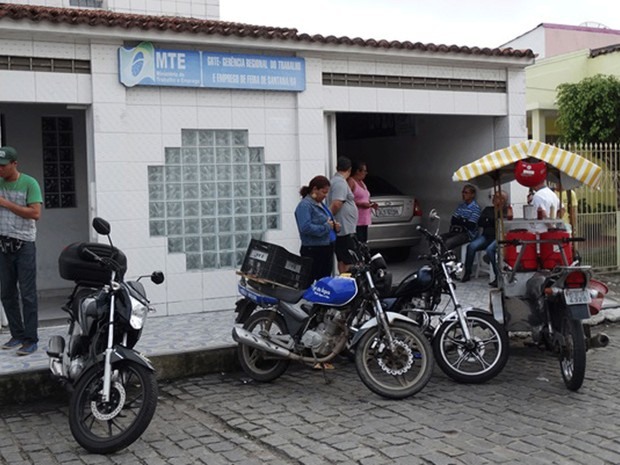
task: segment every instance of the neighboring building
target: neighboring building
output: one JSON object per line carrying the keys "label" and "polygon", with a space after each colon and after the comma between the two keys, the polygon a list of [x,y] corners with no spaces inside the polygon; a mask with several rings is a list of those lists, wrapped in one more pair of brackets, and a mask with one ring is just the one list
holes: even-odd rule
{"label": "neighboring building", "polygon": [[[534,62],[531,50],[475,48],[404,42],[312,36],[287,28],[257,26],[217,21],[220,5],[215,1],[56,1],[45,4],[68,7],[77,4],[101,8],[82,9],[0,3],[0,142],[15,146],[20,154],[20,169],[38,178],[44,190],[45,203],[38,236],[39,288],[47,291],[70,286],[57,275],[57,257],[63,246],[79,240],[105,240],[94,235],[89,221],[96,215],[111,221],[115,243],[127,253],[130,277],[163,268],[167,282],[148,291],[163,315],[232,308],[236,297],[236,274],[250,238],[263,238],[297,252],[299,241],[293,214],[300,187],[317,174],[331,174],[340,153],[365,157],[374,173],[387,177],[405,192],[417,195],[426,211],[435,206],[448,218],[460,196],[460,186],[449,181],[456,168],[491,151],[526,139],[524,67]],[[203,19],[166,15],[194,15]]]}
{"label": "neighboring building", "polygon": [[613,75],[620,78],[620,44],[594,49],[587,49],[556,56],[547,59],[537,60],[535,64],[526,68],[528,130],[531,138],[552,143],[557,141],[559,133],[555,123],[557,118],[557,87],[563,83],[576,83],[587,77],[591,77],[598,74]]}
{"label": "neighboring building", "polygon": [[615,30],[598,23],[585,23],[575,26],[547,23],[541,23],[533,29],[500,46],[502,48],[507,47],[517,49],[531,49],[536,56],[536,61],[584,49],[599,48],[620,43],[620,30]]}
{"label": "neighboring building", "polygon": [[506,43],[501,47],[530,48],[536,55],[535,64],[526,67],[526,86],[528,137],[545,142],[555,142],[558,138],[558,131],[556,127],[557,111],[556,98],[558,85],[564,83],[576,83],[583,79],[597,74],[620,75],[620,35],[620,31],[608,28],[600,24],[588,23],[578,26],[542,23],[533,29]]}

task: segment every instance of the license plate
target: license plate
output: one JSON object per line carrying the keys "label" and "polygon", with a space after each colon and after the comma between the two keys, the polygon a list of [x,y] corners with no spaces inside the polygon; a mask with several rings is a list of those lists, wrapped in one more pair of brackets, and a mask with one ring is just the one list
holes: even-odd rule
{"label": "license plate", "polygon": [[394,217],[401,216],[402,212],[402,207],[380,207],[377,211],[377,216],[380,217]]}
{"label": "license plate", "polygon": [[589,304],[591,301],[591,296],[589,290],[573,290],[565,289],[564,294],[567,305],[580,304]]}

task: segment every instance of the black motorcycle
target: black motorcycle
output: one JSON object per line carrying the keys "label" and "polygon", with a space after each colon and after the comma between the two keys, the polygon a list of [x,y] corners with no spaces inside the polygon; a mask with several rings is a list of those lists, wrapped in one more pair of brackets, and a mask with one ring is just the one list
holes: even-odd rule
{"label": "black motorcycle", "polygon": [[[100,234],[108,236],[109,245],[97,243],[75,243],[65,248],[59,256],[59,270],[61,277],[75,282],[74,290],[62,309],[69,314],[67,337],[51,336],[47,353],[50,359],[50,371],[67,385],[71,393],[69,412],[70,429],[77,442],[89,452],[105,454],[123,449],[139,438],[149,425],[156,408],[158,391],[154,368],[148,360],[134,349],[140,337],[148,312],[152,311],[143,286],[139,281],[124,281],[124,275],[127,269],[126,256],[111,243],[109,223],[101,218],[94,218],[93,228]],[[163,272],[157,271],[149,276],[155,285],[164,282]]]}
{"label": "black motorcycle", "polygon": [[[462,264],[458,262],[454,252],[447,250],[437,230],[434,234],[418,225],[418,230],[424,235],[429,244],[430,253],[419,257],[426,262],[405,277],[401,283],[382,296],[382,301],[387,310],[404,314],[417,322],[431,341],[435,359],[440,367],[450,378],[463,383],[484,383],[500,373],[506,364],[509,353],[509,340],[506,331],[493,317],[490,312],[470,307],[463,308],[456,297],[454,278],[462,269]],[[433,209],[431,213],[431,220],[438,220],[439,217]],[[450,301],[442,298],[447,295]]]}

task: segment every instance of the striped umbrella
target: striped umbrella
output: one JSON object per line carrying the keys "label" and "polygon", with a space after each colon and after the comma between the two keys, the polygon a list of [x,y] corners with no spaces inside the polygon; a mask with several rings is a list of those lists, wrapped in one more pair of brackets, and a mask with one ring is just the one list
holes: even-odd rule
{"label": "striped umbrella", "polygon": [[548,179],[560,183],[563,189],[572,189],[584,184],[598,190],[601,180],[601,168],[597,165],[574,153],[534,140],[527,140],[490,153],[475,161],[461,167],[453,174],[452,181],[469,181],[483,189],[492,187],[495,182],[503,183],[515,180],[514,165],[518,160],[533,158],[546,162],[548,167]]}

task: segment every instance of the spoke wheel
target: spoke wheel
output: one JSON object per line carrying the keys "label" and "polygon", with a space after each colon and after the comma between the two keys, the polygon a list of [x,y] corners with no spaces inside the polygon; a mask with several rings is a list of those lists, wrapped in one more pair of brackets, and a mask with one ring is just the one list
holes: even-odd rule
{"label": "spoke wheel", "polygon": [[134,362],[124,362],[113,366],[110,399],[107,403],[102,400],[103,377],[104,373],[102,364],[94,366],[85,373],[76,386],[70,402],[69,417],[71,431],[77,442],[89,452],[103,454],[115,452],[128,446],[140,437],[150,423],[156,408],[158,391],[155,374],[146,368]]}
{"label": "spoke wheel", "polygon": [[468,343],[465,339],[459,319],[446,321],[440,326],[432,341],[433,350],[436,361],[444,373],[457,382],[468,383],[483,383],[498,375],[503,369],[508,360],[509,350],[509,341],[506,332],[492,316],[482,312],[468,312],[466,319],[471,339]]}
{"label": "spoke wheel", "polygon": [[[291,360],[281,358],[274,354],[255,348],[246,345],[238,344],[237,353],[240,364],[243,369],[252,379],[263,382],[270,382],[281,376],[285,372]],[[243,328],[251,332],[260,338],[268,339],[271,337],[287,334],[286,326],[282,316],[277,313],[270,311],[260,311],[251,315],[244,324]]]}
{"label": "spoke wheel", "polygon": [[382,335],[378,326],[368,330],[355,347],[355,363],[358,374],[363,383],[372,391],[386,398],[399,399],[405,398],[413,395],[419,391],[427,384],[431,377],[434,363],[432,357],[432,350],[428,341],[417,327],[413,324],[401,321],[396,321],[389,325],[394,341],[392,347],[386,338]]}

